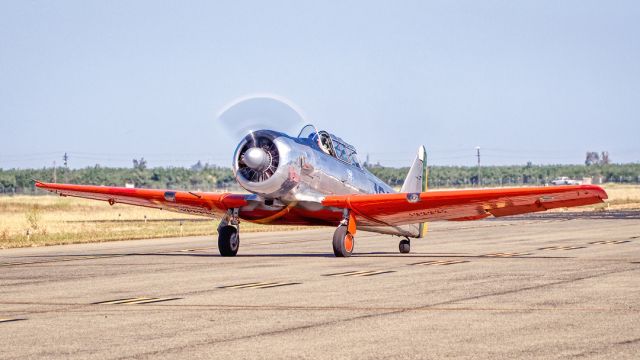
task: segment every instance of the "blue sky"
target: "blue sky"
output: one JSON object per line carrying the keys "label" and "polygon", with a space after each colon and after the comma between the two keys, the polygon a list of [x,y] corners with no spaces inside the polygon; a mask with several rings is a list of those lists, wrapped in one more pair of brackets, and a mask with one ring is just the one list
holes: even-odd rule
{"label": "blue sky", "polygon": [[583,163],[586,150],[608,150],[614,162],[640,162],[640,4],[636,1],[252,1],[0,1],[0,168],[50,166],[68,151],[71,166],[130,166],[132,158],[146,157],[150,166],[187,166],[200,160],[227,166],[238,139],[231,139],[215,120],[216,112],[235,98],[252,93],[272,93],[289,98],[303,110],[309,120],[354,144],[362,156],[395,167],[409,164],[418,145],[426,144],[432,165],[473,165],[476,145],[481,147],[483,164]]}

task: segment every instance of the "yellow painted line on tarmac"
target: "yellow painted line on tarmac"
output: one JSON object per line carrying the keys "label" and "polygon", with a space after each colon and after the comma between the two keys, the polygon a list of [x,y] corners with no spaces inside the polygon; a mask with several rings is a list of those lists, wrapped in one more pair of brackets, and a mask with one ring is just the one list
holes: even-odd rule
{"label": "yellow painted line on tarmac", "polygon": [[102,304],[106,305],[115,304],[125,304],[131,302],[147,300],[151,299],[153,298],[145,297],[139,297],[135,298],[130,298],[111,300],[93,303],[94,304]]}
{"label": "yellow painted line on tarmac", "polygon": [[275,284],[272,282],[255,282],[253,283],[249,283],[233,285],[225,286],[218,287],[221,288],[233,288],[233,289],[249,287],[264,285],[269,284]]}
{"label": "yellow painted line on tarmac", "polygon": [[370,272],[370,270],[363,270],[359,271],[352,271],[337,273],[326,274],[323,276],[352,276],[360,274],[362,274]]}
{"label": "yellow painted line on tarmac", "polygon": [[429,261],[421,262],[410,264],[410,265],[431,266],[429,265],[438,266],[443,266],[457,264],[469,262],[468,260],[432,260],[434,261]]}
{"label": "yellow painted line on tarmac", "polygon": [[618,244],[627,243],[631,241],[629,240],[611,240],[605,241],[607,240],[603,240],[601,241],[596,241],[588,243],[590,244],[604,244],[602,245]]}
{"label": "yellow painted line on tarmac", "polygon": [[133,298],[128,298],[111,300],[92,303],[92,304],[97,305],[137,305],[153,303],[161,302],[180,299],[175,297],[171,298],[167,297],[168,298],[141,297],[135,297]]}
{"label": "yellow painted line on tarmac", "polygon": [[256,286],[250,288],[257,289],[261,289],[286,286],[301,284],[299,283],[293,282],[289,282],[287,283],[276,283],[264,285]]}
{"label": "yellow painted line on tarmac", "polygon": [[496,253],[492,253],[483,255],[485,257],[515,257],[520,256],[531,255],[531,253],[524,253],[512,252],[514,253],[506,252],[500,252]]}
{"label": "yellow painted line on tarmac", "polygon": [[293,285],[301,284],[300,283],[290,282],[256,282],[252,283],[247,283],[234,285],[222,286],[218,288],[223,289],[243,289],[248,288],[259,289],[284,286]]}
{"label": "yellow painted line on tarmac", "polygon": [[392,273],[396,271],[386,270],[378,270],[380,271],[376,271],[368,272],[363,274],[359,274],[353,275],[351,275],[357,277],[366,276],[370,276]]}
{"label": "yellow painted line on tarmac", "polygon": [[181,299],[176,297],[170,298],[172,297],[168,297],[166,298],[153,298],[145,300],[135,301],[125,303],[128,304],[135,304],[137,305],[155,303],[169,301]]}
{"label": "yellow painted line on tarmac", "polygon": [[587,248],[584,246],[549,246],[551,247],[546,247],[540,248],[537,250],[571,250]]}
{"label": "yellow painted line on tarmac", "polygon": [[331,276],[335,277],[340,276],[345,276],[343,277],[350,276],[356,277],[363,276],[370,276],[388,273],[394,272],[396,271],[384,270],[362,270],[360,271],[352,271],[336,273],[326,274],[322,275],[324,276]]}

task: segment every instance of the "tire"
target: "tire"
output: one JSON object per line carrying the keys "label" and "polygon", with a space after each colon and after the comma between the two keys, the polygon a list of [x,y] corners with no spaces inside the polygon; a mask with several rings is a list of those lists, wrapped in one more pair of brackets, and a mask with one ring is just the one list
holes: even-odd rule
{"label": "tire", "polygon": [[400,253],[405,254],[409,253],[410,251],[410,241],[406,239],[404,239],[399,242],[399,249]]}
{"label": "tire", "polygon": [[355,240],[352,234],[349,233],[346,226],[339,226],[334,233],[333,240],[333,250],[336,257],[350,257],[353,251]]}
{"label": "tire", "polygon": [[239,248],[240,243],[240,239],[238,231],[234,226],[229,225],[222,227],[219,231],[218,241],[218,245],[219,251],[221,256],[236,256]]}

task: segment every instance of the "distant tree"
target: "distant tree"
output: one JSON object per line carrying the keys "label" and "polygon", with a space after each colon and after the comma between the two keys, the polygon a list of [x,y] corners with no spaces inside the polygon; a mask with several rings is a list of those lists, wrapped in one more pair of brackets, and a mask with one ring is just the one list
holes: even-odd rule
{"label": "distant tree", "polygon": [[138,160],[139,159],[133,159],[133,167],[134,169],[144,171],[147,167],[147,162],[143,157]]}
{"label": "distant tree", "polygon": [[600,165],[606,165],[610,164],[610,160],[608,151],[603,151],[601,154],[600,161]]}
{"label": "distant tree", "polygon": [[193,171],[199,172],[203,170],[205,168],[201,162],[199,159],[196,163],[190,167],[190,170]]}
{"label": "distant tree", "polygon": [[587,152],[586,155],[585,165],[587,166],[596,165],[600,164],[600,158],[598,153],[596,152]]}

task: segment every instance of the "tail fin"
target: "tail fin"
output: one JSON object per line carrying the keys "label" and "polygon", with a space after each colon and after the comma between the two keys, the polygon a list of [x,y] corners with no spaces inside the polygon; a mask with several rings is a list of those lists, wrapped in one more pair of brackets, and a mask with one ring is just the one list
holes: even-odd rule
{"label": "tail fin", "polygon": [[[418,150],[417,155],[409,171],[400,192],[407,193],[418,193],[427,191],[428,185],[427,162],[427,154],[424,146],[420,146]],[[424,237],[427,230],[427,223],[419,223],[419,238]]]}

